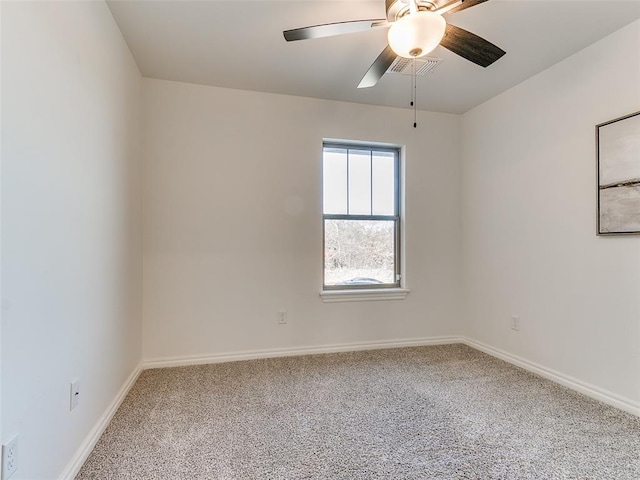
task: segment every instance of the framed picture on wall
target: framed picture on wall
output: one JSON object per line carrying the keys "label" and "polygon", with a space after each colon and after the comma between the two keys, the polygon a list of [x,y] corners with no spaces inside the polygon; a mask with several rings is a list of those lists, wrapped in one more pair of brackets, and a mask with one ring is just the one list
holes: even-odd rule
{"label": "framed picture on wall", "polygon": [[597,235],[613,235],[640,234],[640,111],[632,114],[606,122],[596,126],[597,176]]}

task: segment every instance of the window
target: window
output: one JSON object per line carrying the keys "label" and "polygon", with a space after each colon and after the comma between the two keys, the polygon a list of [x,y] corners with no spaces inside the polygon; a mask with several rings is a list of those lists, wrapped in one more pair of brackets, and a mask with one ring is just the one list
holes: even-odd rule
{"label": "window", "polygon": [[401,288],[400,258],[400,185],[399,164],[400,150],[396,148],[328,143],[323,144],[323,197],[324,273],[323,288],[325,292],[345,290],[368,290]]}

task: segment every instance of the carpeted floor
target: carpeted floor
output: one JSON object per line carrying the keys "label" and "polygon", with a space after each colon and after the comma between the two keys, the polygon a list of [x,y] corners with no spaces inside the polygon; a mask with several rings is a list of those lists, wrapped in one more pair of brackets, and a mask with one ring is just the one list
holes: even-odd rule
{"label": "carpeted floor", "polygon": [[256,360],[231,363],[149,370],[143,372],[80,472],[78,479],[476,479],[604,479],[640,480],[640,418],[616,410],[463,345],[450,345]]}

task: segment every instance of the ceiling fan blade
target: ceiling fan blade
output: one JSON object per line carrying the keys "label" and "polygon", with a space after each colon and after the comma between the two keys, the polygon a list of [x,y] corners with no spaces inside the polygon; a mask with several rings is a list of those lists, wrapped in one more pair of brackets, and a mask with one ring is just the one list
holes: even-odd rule
{"label": "ceiling fan blade", "polygon": [[293,41],[318,38],[333,36],[344,34],[366,31],[375,27],[387,25],[386,19],[372,19],[370,20],[361,20],[332,23],[287,30],[283,32],[286,41]]}
{"label": "ceiling fan blade", "polygon": [[357,88],[366,88],[374,86],[385,73],[398,55],[388,45],[377,58],[363,77]]}
{"label": "ceiling fan blade", "polygon": [[477,5],[485,2],[489,0],[462,0],[462,3],[458,6],[449,10],[448,13],[453,13],[470,8]]}
{"label": "ceiling fan blade", "polygon": [[502,57],[506,52],[490,42],[468,31],[453,25],[447,24],[444,37],[439,44],[460,56],[476,64],[486,68]]}

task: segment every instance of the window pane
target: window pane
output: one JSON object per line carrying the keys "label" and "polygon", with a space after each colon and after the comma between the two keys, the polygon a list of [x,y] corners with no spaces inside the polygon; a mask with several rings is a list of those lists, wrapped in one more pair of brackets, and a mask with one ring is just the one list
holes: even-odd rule
{"label": "window pane", "polygon": [[362,215],[371,215],[371,155],[369,150],[349,150],[349,185],[348,189],[349,197],[349,214]]}
{"label": "window pane", "polygon": [[395,284],[395,257],[394,253],[395,235],[395,221],[354,220],[336,220],[326,219],[325,224],[325,285],[360,285]]}
{"label": "window pane", "polygon": [[395,156],[393,152],[378,152],[374,151],[372,159],[372,182],[373,190],[372,195],[373,215],[395,215],[396,210],[395,201]]}
{"label": "window pane", "polygon": [[325,148],[323,151],[323,212],[326,214],[347,214],[347,149]]}

